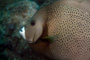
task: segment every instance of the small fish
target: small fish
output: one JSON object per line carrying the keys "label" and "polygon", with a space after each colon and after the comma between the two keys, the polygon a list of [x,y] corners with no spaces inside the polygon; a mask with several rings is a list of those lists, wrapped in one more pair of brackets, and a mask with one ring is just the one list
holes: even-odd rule
{"label": "small fish", "polygon": [[[30,23],[28,27],[26,27],[25,31],[25,35],[23,36],[27,37],[25,39],[30,43],[35,43],[36,41],[38,42],[38,39],[42,37],[42,35],[47,34],[42,38],[44,38],[48,40],[47,36],[48,38],[49,36],[54,38],[54,42],[53,42],[47,46],[47,44],[43,44],[44,42],[40,44],[39,43],[37,43],[33,46],[34,50],[36,47],[36,50],[44,54],[44,56],[46,56],[52,59],[57,60],[90,60],[90,1],[88,0],[59,0],[49,5],[42,8],[37,12],[36,13],[32,18],[30,21]],[[43,40],[45,39],[41,39]]]}

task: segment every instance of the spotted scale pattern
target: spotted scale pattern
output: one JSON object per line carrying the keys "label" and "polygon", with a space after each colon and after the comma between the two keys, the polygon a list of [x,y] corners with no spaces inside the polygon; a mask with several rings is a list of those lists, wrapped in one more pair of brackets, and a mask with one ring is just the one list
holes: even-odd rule
{"label": "spotted scale pattern", "polygon": [[[54,37],[55,42],[54,42],[51,44],[50,44],[49,48],[50,54],[48,53],[47,55],[52,58],[52,55],[53,56],[54,56],[53,58],[56,58],[57,60],[61,60],[59,59],[64,60],[90,60],[90,17],[89,13],[77,7],[73,6],[69,4],[62,4],[60,3],[59,5],[55,5],[55,4],[52,5],[47,7],[47,20],[48,18],[47,22],[48,30],[48,35]],[[50,55],[51,54],[51,57]]]}

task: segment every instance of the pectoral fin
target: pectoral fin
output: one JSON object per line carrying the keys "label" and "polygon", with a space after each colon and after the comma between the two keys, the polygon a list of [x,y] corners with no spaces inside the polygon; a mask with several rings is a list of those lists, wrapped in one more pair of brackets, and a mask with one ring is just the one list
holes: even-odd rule
{"label": "pectoral fin", "polygon": [[54,42],[54,38],[49,36],[41,38],[42,41],[49,43],[53,43]]}

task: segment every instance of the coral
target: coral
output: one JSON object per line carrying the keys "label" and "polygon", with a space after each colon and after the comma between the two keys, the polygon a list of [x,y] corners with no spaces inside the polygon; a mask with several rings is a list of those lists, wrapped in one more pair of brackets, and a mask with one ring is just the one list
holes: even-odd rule
{"label": "coral", "polygon": [[28,23],[31,18],[38,9],[39,8],[37,4],[34,2],[30,1],[26,0],[28,1],[20,1],[6,6],[6,8],[0,12],[0,60],[44,60],[43,58],[38,55],[38,54],[34,52],[26,41],[20,36],[19,31],[21,28],[21,27],[26,26],[29,24],[30,23]]}
{"label": "coral", "polygon": [[[29,21],[31,18],[39,8],[39,6],[33,1],[25,0],[21,1],[23,0],[13,0],[11,1],[7,0],[3,1],[5,0],[0,0],[0,11],[1,9],[0,14],[0,60],[47,60],[41,56],[40,56],[32,50],[28,43],[20,36],[19,31],[23,26],[27,26],[29,23]],[[41,7],[45,6],[51,3],[53,1],[51,0],[44,0],[44,1],[42,0],[38,0],[40,3],[41,1],[45,3],[41,4],[39,4],[40,6]],[[6,8],[1,8],[4,7]]]}
{"label": "coral", "polygon": [[44,3],[39,7],[43,7],[53,3],[54,2],[58,0],[45,0]]}
{"label": "coral", "polygon": [[[13,3],[13,4],[9,5],[5,8],[5,11],[4,11],[4,17],[3,20],[5,24],[7,25],[8,28],[9,28],[10,30],[13,30],[14,29],[13,33],[15,33],[13,36],[15,35],[18,35],[19,37],[18,32],[21,27],[28,25],[29,23],[28,23],[30,19],[35,13],[37,11],[38,8],[38,5],[35,2],[30,2],[30,1],[21,1],[17,3]],[[6,23],[6,22],[8,22]],[[4,20],[5,20],[5,21]]]}

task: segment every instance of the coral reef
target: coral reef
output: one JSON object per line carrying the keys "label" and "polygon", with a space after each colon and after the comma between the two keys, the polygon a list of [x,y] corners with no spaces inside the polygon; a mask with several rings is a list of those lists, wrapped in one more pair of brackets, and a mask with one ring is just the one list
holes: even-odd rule
{"label": "coral reef", "polygon": [[[7,0],[3,1],[4,0],[0,0],[0,60],[46,60],[44,57],[40,56],[32,50],[28,43],[20,36],[19,31],[21,28],[21,27],[26,26],[29,24],[29,21],[31,17],[32,17],[39,8],[40,7],[38,6],[42,7],[45,6],[55,1],[53,0],[35,0],[33,1],[33,0],[32,1],[26,0],[21,1],[23,0],[9,0],[11,1]],[[35,1],[39,4],[39,6],[37,5],[34,1]]]}
{"label": "coral reef", "polygon": [[43,4],[39,6],[42,7],[43,7],[53,3],[54,2],[58,0],[45,0]]}
{"label": "coral reef", "polygon": [[[34,14],[37,10],[38,9],[38,5],[34,2],[26,1],[19,1],[21,2],[11,4],[7,6],[4,10],[4,14],[3,19],[5,25],[6,23],[7,29],[9,28],[10,33],[13,31],[13,33],[16,33],[12,35],[16,36],[16,34],[19,38],[18,32],[20,28],[24,26],[30,24],[28,23],[30,19]],[[10,31],[11,29],[12,31]]]}
{"label": "coral reef", "polygon": [[38,55],[38,54],[34,52],[26,41],[21,37],[19,33],[19,29],[23,26],[25,26],[29,24],[28,22],[30,19],[34,14],[37,10],[38,9],[38,5],[34,2],[30,1],[26,0],[28,1],[22,1],[8,5],[4,9],[1,13],[0,11],[0,60],[37,60],[35,59],[40,60],[44,60],[43,58]]}

